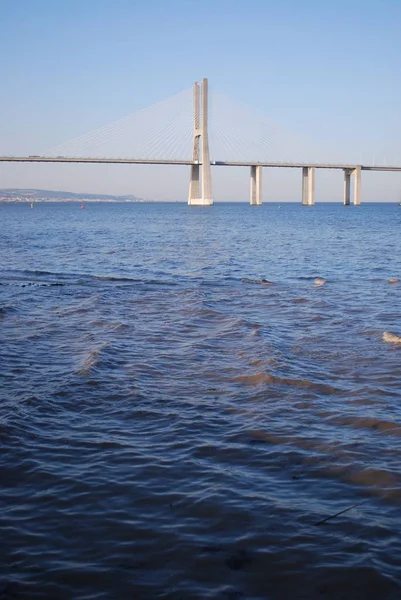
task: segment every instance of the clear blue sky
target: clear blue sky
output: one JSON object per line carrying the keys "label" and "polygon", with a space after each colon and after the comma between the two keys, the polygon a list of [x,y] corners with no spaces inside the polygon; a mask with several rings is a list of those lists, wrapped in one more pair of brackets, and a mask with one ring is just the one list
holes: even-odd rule
{"label": "clear blue sky", "polygon": [[[207,76],[211,85],[298,135],[323,153],[344,154],[344,159],[401,161],[401,78],[401,0],[332,0],[85,0],[0,0],[0,50],[2,58],[0,106],[0,154],[38,153],[171,95],[190,86],[194,80]],[[31,166],[7,167],[0,166],[0,187],[31,186],[66,188],[71,190],[144,193],[162,198],[163,192],[155,188],[148,170],[136,170],[134,178],[140,189],[133,189],[132,172],[111,170],[112,179],[77,168]],[[187,176],[184,171],[185,185],[171,188],[171,194],[186,194]],[[390,196],[398,184],[388,178]],[[323,195],[330,200],[330,178]],[[229,181],[223,199],[231,194]]]}

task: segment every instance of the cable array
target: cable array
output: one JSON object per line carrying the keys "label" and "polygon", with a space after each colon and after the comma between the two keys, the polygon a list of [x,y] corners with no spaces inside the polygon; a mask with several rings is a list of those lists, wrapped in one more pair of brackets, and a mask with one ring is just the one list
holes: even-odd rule
{"label": "cable array", "polygon": [[[43,155],[50,156],[69,157],[124,158],[167,160],[190,160],[192,155],[193,125],[193,89],[188,89],[175,95],[53,148]],[[227,96],[213,91],[210,95],[209,139],[211,161],[277,162],[305,162],[312,159],[311,153],[304,143],[287,134],[250,110],[240,105]]]}
{"label": "cable array", "polygon": [[210,124],[209,135],[211,155],[211,159],[216,161],[271,162],[305,162],[311,159],[312,151],[303,141],[275,126],[265,118],[257,115],[252,110],[242,106],[227,96],[217,92],[211,94],[210,103]]}
{"label": "cable array", "polygon": [[88,133],[57,146],[44,153],[47,156],[80,157],[113,158],[174,159],[188,160],[191,156],[192,144],[192,124],[193,120],[192,111],[192,89],[189,89],[154,104]]}

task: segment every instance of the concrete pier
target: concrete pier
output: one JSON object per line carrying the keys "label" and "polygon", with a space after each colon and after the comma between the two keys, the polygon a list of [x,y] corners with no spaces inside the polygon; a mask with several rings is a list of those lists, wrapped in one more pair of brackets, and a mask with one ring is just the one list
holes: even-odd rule
{"label": "concrete pier", "polygon": [[361,168],[359,165],[358,167],[354,169],[353,173],[354,177],[354,205],[360,205],[360,200],[361,178]]}
{"label": "concrete pier", "polygon": [[349,206],[350,204],[351,179],[351,175],[352,171],[349,169],[344,169],[344,195],[343,202],[345,206]]}
{"label": "concrete pier", "polygon": [[354,205],[360,205],[360,198],[361,176],[361,167],[357,167],[353,169],[344,169],[344,205],[349,206],[351,202],[351,176],[353,176],[353,201]]}
{"label": "concrete pier", "polygon": [[315,167],[302,167],[302,205],[307,206],[311,206],[315,204]]}
{"label": "concrete pier", "polygon": [[202,145],[202,204],[208,206],[213,205],[211,172],[209,148],[208,135],[208,81],[205,77],[202,81],[202,135],[201,139]]}
{"label": "concrete pier", "polygon": [[259,206],[262,205],[262,167],[258,165],[252,165],[250,168],[250,205],[255,205]]}
{"label": "concrete pier", "polygon": [[189,187],[188,204],[198,206],[213,206],[211,173],[209,147],[208,140],[208,81],[205,77],[202,81],[202,87],[201,91],[199,83],[195,82],[194,89],[193,105],[194,109],[193,134],[193,149],[192,160],[196,163],[191,165],[190,183]]}
{"label": "concrete pier", "polygon": [[200,197],[200,166],[199,162],[200,158],[200,154],[199,143],[201,134],[200,123],[200,88],[199,83],[195,82],[194,84],[193,103],[194,114],[193,131],[193,147],[192,160],[198,163],[191,165],[189,191],[188,204],[191,204]]}

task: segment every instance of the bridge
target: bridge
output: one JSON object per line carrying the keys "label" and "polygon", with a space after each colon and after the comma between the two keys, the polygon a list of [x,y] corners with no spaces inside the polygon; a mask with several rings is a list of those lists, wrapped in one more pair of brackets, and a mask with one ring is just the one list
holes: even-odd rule
{"label": "bridge", "polygon": [[[163,156],[159,158],[139,157],[138,158],[85,156],[68,156],[66,150],[73,151],[77,146],[81,148],[90,143],[124,128],[127,124],[127,118],[75,139],[56,148],[57,153],[63,150],[63,154],[52,155],[54,150],[46,155],[12,156],[0,156],[0,162],[17,163],[75,163],[161,165],[182,165],[190,167],[190,175],[188,204],[192,206],[212,206],[213,202],[211,166],[250,167],[250,205],[257,206],[262,204],[262,169],[267,168],[279,168],[302,169],[302,205],[311,206],[315,204],[315,169],[329,169],[342,170],[344,174],[344,184],[343,201],[344,205],[351,205],[351,182],[353,178],[353,203],[358,206],[361,201],[361,171],[387,171],[397,172],[401,171],[401,166],[390,166],[382,165],[300,162],[296,161],[243,160],[211,160],[209,149],[209,106],[208,81],[205,77],[201,83],[194,82],[192,105],[192,154],[191,158],[167,158]],[[234,137],[237,145],[244,143],[237,131]],[[150,136],[155,140],[155,133],[151,131]],[[170,123],[170,130],[174,129],[174,124]],[[145,131],[142,135],[147,135]]]}

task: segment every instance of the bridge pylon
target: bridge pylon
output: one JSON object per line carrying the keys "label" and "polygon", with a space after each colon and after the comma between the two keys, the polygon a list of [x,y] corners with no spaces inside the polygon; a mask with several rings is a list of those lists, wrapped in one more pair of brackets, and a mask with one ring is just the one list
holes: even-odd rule
{"label": "bridge pylon", "polygon": [[204,78],[201,85],[197,82],[194,83],[194,89],[193,104],[194,108],[193,137],[193,147],[192,160],[189,189],[188,204],[196,206],[209,206],[213,205],[210,159],[208,137],[208,80]]}

